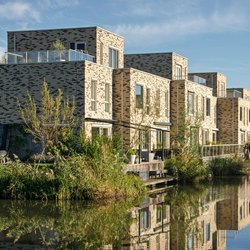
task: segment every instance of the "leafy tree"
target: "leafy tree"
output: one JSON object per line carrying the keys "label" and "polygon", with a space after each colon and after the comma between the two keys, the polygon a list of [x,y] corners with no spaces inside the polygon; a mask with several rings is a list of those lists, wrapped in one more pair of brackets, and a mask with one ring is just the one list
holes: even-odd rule
{"label": "leafy tree", "polygon": [[26,132],[30,133],[34,138],[35,142],[41,142],[43,145],[43,152],[48,152],[54,146],[58,144],[60,139],[71,134],[72,134],[72,130],[76,127],[77,121],[74,115],[75,108],[75,104],[74,97],[70,103],[69,98],[63,99],[63,94],[60,88],[58,92],[57,96],[53,97],[50,92],[47,82],[44,80],[42,87],[42,97],[40,106],[37,105],[37,101],[28,92],[28,97],[26,102],[22,107],[19,102],[20,112],[20,116],[24,123]]}
{"label": "leafy tree", "polygon": [[54,42],[53,42],[52,46],[52,50],[65,50],[66,49],[63,43],[58,39]]}

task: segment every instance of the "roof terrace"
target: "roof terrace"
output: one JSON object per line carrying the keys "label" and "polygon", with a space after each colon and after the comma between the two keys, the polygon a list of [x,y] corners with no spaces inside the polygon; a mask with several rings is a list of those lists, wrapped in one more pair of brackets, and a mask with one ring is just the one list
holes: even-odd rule
{"label": "roof terrace", "polygon": [[9,64],[15,64],[36,63],[41,63],[60,62],[79,61],[83,61],[87,60],[88,61],[95,62],[95,57],[88,54],[81,52],[83,51],[78,51],[70,49],[68,50],[56,50],[38,51],[16,52],[17,53],[6,52],[6,63]]}

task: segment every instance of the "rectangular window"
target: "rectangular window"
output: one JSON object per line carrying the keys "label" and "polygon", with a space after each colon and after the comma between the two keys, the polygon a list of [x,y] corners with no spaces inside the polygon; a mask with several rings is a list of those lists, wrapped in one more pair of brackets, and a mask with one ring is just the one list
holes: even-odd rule
{"label": "rectangular window", "polygon": [[148,87],[146,90],[146,112],[149,116],[150,112],[150,90]]}
{"label": "rectangular window", "polygon": [[142,86],[138,84],[137,83],[135,87],[136,101],[136,108],[141,109],[143,108],[143,86]]}
{"label": "rectangular window", "polygon": [[144,149],[148,149],[149,137],[149,131],[145,131],[141,130],[140,133],[140,138],[141,142],[140,143],[141,145],[141,149],[144,150]]}
{"label": "rectangular window", "polygon": [[219,92],[220,90],[219,97],[225,97],[226,96],[225,93],[226,92],[225,87],[225,83],[220,83],[220,87]]}
{"label": "rectangular window", "polygon": [[96,111],[96,100],[97,98],[96,99],[97,95],[96,91],[97,85],[97,81],[95,80],[91,80],[91,111]]}
{"label": "rectangular window", "polygon": [[168,117],[169,115],[169,93],[170,92],[166,91],[165,96],[165,116]]}
{"label": "rectangular window", "polygon": [[149,208],[143,208],[145,209],[141,209],[139,212],[139,219],[140,227],[141,231],[144,231],[150,227],[150,215]]}
{"label": "rectangular window", "polygon": [[92,129],[92,138],[96,136],[100,136],[109,137],[110,135],[110,129],[107,127],[103,127],[93,126]]}
{"label": "rectangular window", "polygon": [[206,241],[209,241],[210,239],[210,223],[206,224]]}
{"label": "rectangular window", "polygon": [[86,49],[86,43],[84,42],[76,42],[74,43],[70,43],[70,49],[75,50],[84,51],[85,53]]}
{"label": "rectangular window", "polygon": [[240,107],[240,121],[244,120],[243,119],[243,109],[244,108]]}
{"label": "rectangular window", "polygon": [[211,106],[211,102],[210,98],[206,98],[206,116],[210,116],[210,112],[211,114],[210,110]]}
{"label": "rectangular window", "polygon": [[103,44],[104,43],[100,42],[100,64],[103,65]]}
{"label": "rectangular window", "polygon": [[189,114],[193,115],[194,113],[194,93],[192,92],[188,92],[188,114]]}
{"label": "rectangular window", "polygon": [[110,110],[110,86],[107,82],[105,85],[105,112],[109,112]]}
{"label": "rectangular window", "polygon": [[156,217],[157,223],[161,222],[162,220],[162,205],[157,205],[156,212]]}
{"label": "rectangular window", "polygon": [[199,144],[199,129],[196,127],[191,127],[190,130],[190,146],[195,147],[197,147]]}
{"label": "rectangular window", "polygon": [[156,107],[156,115],[159,116],[160,116],[160,89],[157,89],[156,94],[156,103],[155,101]]}
{"label": "rectangular window", "polygon": [[112,48],[109,48],[109,67],[114,68],[118,68],[118,51]]}
{"label": "rectangular window", "polygon": [[182,79],[182,66],[177,64],[176,65],[176,80]]}
{"label": "rectangular window", "polygon": [[156,148],[158,149],[162,149],[162,145],[164,149],[165,148],[167,147],[167,132],[163,130],[156,130]]}

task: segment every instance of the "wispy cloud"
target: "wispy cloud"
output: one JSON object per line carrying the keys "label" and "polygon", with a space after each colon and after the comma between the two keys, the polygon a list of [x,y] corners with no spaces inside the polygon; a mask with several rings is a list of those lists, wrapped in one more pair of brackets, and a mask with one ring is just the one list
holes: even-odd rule
{"label": "wispy cloud", "polygon": [[[43,9],[52,9],[68,7],[73,6],[80,4],[80,0],[69,0],[71,1],[67,0],[39,0],[38,3],[39,7],[41,7]],[[81,0],[82,4],[84,2]]]}
{"label": "wispy cloud", "polygon": [[33,7],[30,3],[22,1],[11,1],[4,3],[0,3],[0,18],[2,19],[4,18],[5,19],[17,21],[32,21],[39,22],[40,20],[40,14],[38,10]]}
{"label": "wispy cloud", "polygon": [[[237,31],[247,30],[250,28],[250,24],[248,20],[248,15],[250,8],[249,4],[241,6],[233,0],[228,2],[227,6],[209,6],[209,9],[202,9],[198,1],[189,1],[191,0],[183,1],[177,0],[174,5],[167,0],[165,3],[160,2],[154,4],[151,2],[147,4],[145,2],[145,7],[142,6],[144,0],[140,0],[140,4],[135,6],[131,12],[127,15],[137,16],[139,18],[137,23],[133,18],[133,23],[129,24],[119,24],[113,27],[112,26],[113,31],[124,36],[126,39],[129,46],[130,44],[137,45],[145,44],[149,45],[163,43],[164,41],[181,39],[179,37],[188,37],[197,34],[216,32]],[[142,22],[141,21],[140,17],[143,15],[149,17]],[[151,17],[154,12],[155,18]]]}

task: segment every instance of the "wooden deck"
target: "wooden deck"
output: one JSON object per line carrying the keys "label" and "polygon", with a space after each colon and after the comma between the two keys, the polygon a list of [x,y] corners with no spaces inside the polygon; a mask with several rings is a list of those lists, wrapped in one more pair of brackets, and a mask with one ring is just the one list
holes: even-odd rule
{"label": "wooden deck", "polygon": [[171,176],[166,176],[162,178],[154,178],[144,181],[144,184],[148,187],[156,187],[154,186],[161,184],[162,186],[162,184],[166,185],[170,182],[176,181],[177,179],[175,177]]}
{"label": "wooden deck", "polygon": [[160,161],[154,160],[155,161],[147,162],[143,162],[136,164],[127,164],[127,166],[125,168],[125,172],[147,172],[152,171],[163,170],[164,168],[164,161]]}

